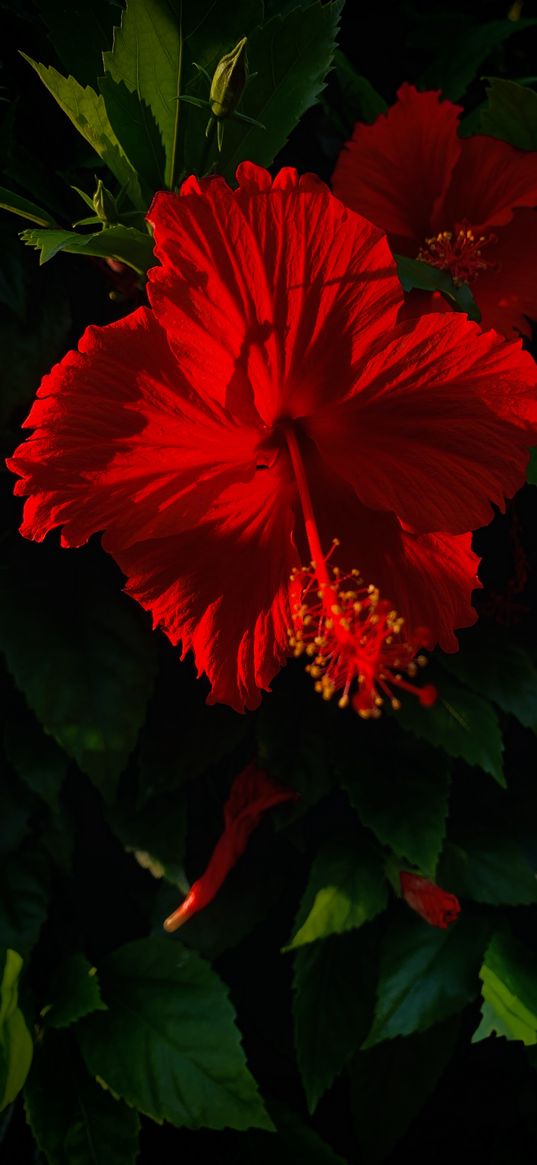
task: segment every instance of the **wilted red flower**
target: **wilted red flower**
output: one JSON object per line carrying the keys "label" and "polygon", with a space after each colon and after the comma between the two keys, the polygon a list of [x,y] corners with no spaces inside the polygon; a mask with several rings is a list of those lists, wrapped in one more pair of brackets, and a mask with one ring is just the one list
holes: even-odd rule
{"label": "wilted red flower", "polygon": [[[22,477],[15,489],[27,497],[21,533],[36,540],[61,525],[62,545],[73,547],[104,530],[103,543],[127,576],[127,588],[185,654],[190,648],[212,685],[211,699],[253,709],[289,652],[288,629],[301,615],[292,572],[313,559],[324,611],[332,673],[343,654],[351,682],[359,684],[371,661],[369,632],[377,613],[369,610],[366,641],[359,611],[349,625],[340,605],[338,581],[326,564],[326,550],[338,536],[337,563],[344,576],[356,568],[405,619],[412,651],[423,644],[422,626],[449,652],[459,647],[453,630],[475,621],[469,597],[478,580],[469,531],[485,522],[522,483],[537,418],[535,365],[527,353],[455,314],[427,316],[396,326],[403,295],[383,233],[339,203],[318,179],[284,168],[275,179],[251,163],[240,165],[234,192],[222,178],[189,179],[178,194],[158,193],[150,212],[161,266],[149,272],[150,305],[105,328],[88,328],[80,343],[43,381],[25,426],[36,429],[8,463]],[[383,695],[375,681],[400,683],[387,655],[392,628],[377,643],[374,683],[368,682],[373,706]]]}
{"label": "wilted red flower", "polygon": [[461,909],[460,902],[455,895],[443,889],[421,875],[401,871],[400,882],[402,895],[407,904],[426,921],[434,926],[445,929],[456,920]]}
{"label": "wilted red flower", "polygon": [[[469,283],[482,314],[482,327],[496,329],[507,336],[531,333],[526,316],[537,320],[537,212],[537,153],[523,151],[484,134],[461,139],[457,132],[461,107],[441,98],[440,92],[418,92],[412,85],[402,84],[395,105],[371,125],[357,124],[352,139],[341,152],[333,178],[334,191],[347,205],[387,232],[393,251],[417,258],[449,271],[456,283]],[[437,293],[434,309],[448,305]]]}
{"label": "wilted red flower", "polygon": [[169,932],[175,931],[191,917],[209,904],[218,892],[228,874],[245,850],[251,833],[258,826],[265,811],[270,808],[289,800],[297,799],[298,794],[277,784],[262,770],[252,763],[246,767],[234,781],[224,808],[224,831],[217,843],[204,874],[192,886],[181,906],[164,921],[164,928]]}

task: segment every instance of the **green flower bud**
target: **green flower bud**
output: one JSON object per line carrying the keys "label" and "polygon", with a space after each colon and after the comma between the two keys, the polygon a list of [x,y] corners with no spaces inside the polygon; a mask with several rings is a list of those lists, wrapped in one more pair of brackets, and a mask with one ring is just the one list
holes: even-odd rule
{"label": "green flower bud", "polygon": [[112,195],[104,185],[100,177],[97,182],[97,188],[93,197],[93,204],[96,214],[101,221],[105,223],[117,223],[118,219],[118,212],[115,200]]}
{"label": "green flower bud", "polygon": [[234,113],[242,97],[248,77],[248,67],[246,51],[247,38],[243,37],[231,52],[223,56],[216,68],[212,80],[210,92],[210,107],[212,115],[218,120],[229,116]]}

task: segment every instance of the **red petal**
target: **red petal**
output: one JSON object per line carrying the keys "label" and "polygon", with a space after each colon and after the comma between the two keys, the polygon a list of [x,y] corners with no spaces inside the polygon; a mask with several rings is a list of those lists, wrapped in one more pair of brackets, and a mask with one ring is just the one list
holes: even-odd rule
{"label": "red petal", "polygon": [[259,706],[261,689],[266,690],[287,655],[287,629],[290,625],[288,598],[290,573],[297,560],[292,538],[294,518],[290,503],[295,489],[280,473],[280,460],[272,470],[259,471],[243,484],[230,485],[221,493],[212,493],[205,516],[197,512],[190,527],[166,538],[149,539],[125,549],[114,542],[113,532],[102,540],[128,578],[127,591],[153,614],[154,625],[162,628],[174,644],[181,642],[183,656],[192,648],[199,673],[205,672],[213,686],[208,702],[223,701],[238,711]]}
{"label": "red petal", "polygon": [[263,771],[254,764],[249,764],[235,780],[224,808],[225,829],[217,843],[204,874],[195,882],[183,903],[163,924],[168,932],[175,931],[194,914],[207,906],[217,893],[228,874],[245,850],[251,833],[258,826],[265,810],[298,796],[295,792],[277,784]]}
{"label": "red petal", "polygon": [[314,449],[310,449],[307,458],[309,477],[313,484],[314,507],[319,516],[322,542],[327,549],[335,536],[340,543],[331,560],[345,573],[358,567],[365,583],[378,586],[382,598],[389,600],[406,621],[408,636],[412,641],[423,626],[429,630],[433,646],[437,642],[447,652],[458,651],[459,643],[453,631],[475,623],[477,614],[471,603],[472,591],[480,586],[477,574],[479,559],[471,550],[471,534],[456,536],[437,534],[418,535],[403,528],[394,514],[367,509],[322,460]]}
{"label": "red petal", "polygon": [[395,339],[378,352],[357,375],[355,395],[345,402],[320,412],[308,421],[308,431],[334,470],[351,482],[362,502],[373,509],[391,510],[417,531],[461,533],[489,522],[493,514],[491,502],[504,509],[504,498],[513,494],[524,482],[529,447],[537,436],[537,372],[530,356],[517,343],[507,344],[493,332],[483,334],[461,314],[425,315],[413,323],[401,324]]}
{"label": "red petal", "polygon": [[515,337],[520,334],[531,336],[531,327],[526,317],[537,321],[537,281],[534,258],[537,254],[537,211],[521,209],[514,212],[512,220],[496,232],[497,242],[490,252],[490,256],[494,261],[497,269],[481,272],[473,287],[474,295],[481,311],[483,328],[494,328],[507,337]]}
{"label": "red petal", "polygon": [[396,104],[370,126],[357,124],[351,141],[340,155],[333,178],[333,191],[347,205],[367,218],[392,236],[415,240],[420,243],[430,234],[435,207],[443,198],[462,145],[457,136],[458,120],[461,108],[448,101],[441,101],[439,92],[418,92],[412,85],[404,84],[399,90]]}
{"label": "red petal", "polygon": [[380,233],[360,218],[346,211],[320,182],[307,175],[299,181],[295,171],[285,170],[270,187],[270,175],[249,163],[238,170],[239,189],[232,192],[222,179],[201,180],[198,193],[157,195],[149,215],[155,229],[156,253],[163,265],[150,273],[149,296],[183,371],[200,394],[251,420],[252,394],[258,411],[268,426],[283,414],[296,416],[312,411],[318,401],[345,394],[350,385],[352,355],[365,330],[371,343],[393,327],[402,297],[392,257]]}
{"label": "red petal", "polygon": [[438,207],[434,223],[434,233],[442,229],[451,229],[456,222],[466,220],[476,229],[503,225],[511,220],[514,209],[518,207],[535,207],[537,203],[537,152],[520,150],[504,142],[481,134],[460,140],[460,158],[453,172],[452,180],[443,204]]}
{"label": "red petal", "polygon": [[[162,331],[152,313],[143,308],[108,328],[88,328],[76,352],[71,352],[44,378],[24,427],[36,428],[34,434],[16,450],[8,465],[24,479],[16,484],[16,493],[31,496],[25,506],[22,534],[40,541],[54,526],[63,525],[63,545],[78,546],[98,530],[115,528],[115,542],[122,545],[176,531],[178,525],[191,525],[206,510],[208,498],[236,480],[246,479],[254,473],[261,428],[238,427],[222,410],[211,413],[202,401],[189,400],[189,386],[184,382]],[[180,519],[175,504],[178,500],[186,518]]]}
{"label": "red petal", "polygon": [[472,537],[470,533],[463,535],[436,534],[418,535],[401,529],[398,561],[390,564],[386,553],[384,569],[377,571],[380,587],[384,586],[386,595],[392,598],[397,609],[404,617],[412,634],[422,625],[431,632],[433,643],[437,642],[444,651],[453,652],[459,650],[459,643],[454,631],[471,625],[477,620],[477,613],[471,602],[473,591],[481,586],[477,576],[478,558],[471,549]]}
{"label": "red petal", "polygon": [[294,487],[287,476],[285,459],[278,459],[272,468],[256,472],[256,452],[261,430],[237,425],[224,410],[191,399],[156,318],[144,308],[114,326],[89,330],[82,339],[80,353],[71,353],[44,380],[27,422],[37,430],[15,453],[8,466],[22,476],[16,491],[30,497],[26,503],[22,533],[38,540],[56,526],[63,525],[62,543],[69,546],[79,545],[97,531],[106,530],[103,543],[128,576],[128,588],[175,642],[194,650],[199,672],[206,671],[213,684],[212,699],[222,699],[238,709],[259,704],[259,687],[266,688],[285,656],[289,573],[296,561],[292,540]]}
{"label": "red petal", "polygon": [[298,799],[299,794],[278,784],[254,763],[250,763],[234,781],[227,801],[224,807],[224,819],[226,827],[230,827],[233,823],[250,821],[250,829],[256,826],[265,810],[290,799]]}
{"label": "red petal", "polygon": [[401,871],[400,876],[400,882],[402,895],[408,905],[430,924],[445,929],[456,920],[461,908],[458,898],[453,894],[444,890],[429,880],[419,875]]}

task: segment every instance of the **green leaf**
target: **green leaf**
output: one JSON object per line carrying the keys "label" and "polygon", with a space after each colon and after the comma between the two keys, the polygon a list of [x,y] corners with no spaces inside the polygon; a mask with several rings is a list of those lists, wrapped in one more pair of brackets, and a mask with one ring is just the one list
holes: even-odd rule
{"label": "green leaf", "polygon": [[127,851],[134,853],[137,861],[145,868],[149,868],[155,877],[165,877],[176,886],[181,885],[185,890],[182,860],[184,851],[186,823],[186,800],[181,791],[157,798],[129,799],[126,789],[124,794],[106,809],[106,820]]}
{"label": "green leaf", "polygon": [[[164,151],[158,128],[150,108],[140,99],[138,94],[129,90],[123,81],[117,82],[109,74],[98,78],[99,89],[104,101],[111,126],[126,155],[138,175],[144,196],[148,205],[155,191],[165,187],[164,174],[165,164]],[[132,1],[124,12],[131,13]]]}
{"label": "green leaf", "polygon": [[273,1101],[268,1108],[276,1126],[276,1132],[268,1133],[255,1131],[240,1135],[237,1139],[236,1154],[233,1158],[234,1165],[280,1165],[348,1165],[344,1160],[325,1142],[311,1126],[305,1124],[301,1118],[284,1104]]}
{"label": "green leaf", "polygon": [[85,0],[73,0],[67,5],[61,0],[37,0],[37,8],[48,30],[51,41],[62,65],[67,71],[75,74],[79,81],[92,84],[102,68],[102,54],[111,42],[116,5],[108,0],[93,0],[89,6]]}
{"label": "green leaf", "polygon": [[517,838],[505,833],[495,833],[488,830],[486,834],[479,834],[462,839],[456,844],[451,842],[446,845],[439,865],[438,880],[456,894],[476,901],[493,905],[527,905],[537,902],[537,871],[531,864]]}
{"label": "green leaf", "polygon": [[352,1062],[349,1072],[351,1084],[351,1100],[357,1144],[365,1162],[380,1162],[386,1158],[396,1143],[400,1140],[435,1089],[442,1074],[452,1055],[459,1029],[459,1018],[432,1026],[426,1031],[402,1038],[398,1037],[385,1044],[381,1044],[359,1053]]}
{"label": "green leaf", "polygon": [[483,1005],[481,1022],[471,1041],[478,1042],[493,1033],[504,1036],[510,1040],[520,1040],[527,1046],[537,1044],[537,958],[512,937],[504,934],[496,934],[487,949],[481,971]]}
{"label": "green leaf", "polygon": [[140,1121],[137,1113],[122,1102],[115,1099],[88,1075],[72,1036],[68,1033],[50,1030],[37,1043],[32,1068],[25,1087],[25,1105],[27,1118],[38,1146],[46,1156],[49,1165],[134,1165],[137,1155]]}
{"label": "green leaf", "polygon": [[36,229],[32,228],[21,232],[22,241],[40,251],[40,265],[44,264],[60,252],[104,258],[110,258],[123,263],[141,273],[145,273],[148,267],[155,264],[152,239],[147,233],[122,225],[116,225],[85,235],[75,232],[59,230]]}
{"label": "green leaf", "polygon": [[[455,101],[462,97],[469,85],[479,72],[481,66],[495,49],[516,33],[521,33],[535,26],[537,22],[536,18],[513,20],[505,19],[472,24],[466,16],[457,15],[453,19],[459,22],[457,28],[454,24],[451,30],[451,35],[443,35],[440,40],[440,51],[433,58],[420,78],[420,88],[440,88],[445,98]],[[432,24],[436,21],[441,34],[442,16],[433,16],[428,18]]]}
{"label": "green leaf", "polygon": [[83,87],[71,76],[65,77],[52,67],[46,67],[23,53],[22,55],[34,69],[44,84],[77,129],[93,148],[126,191],[134,206],[145,210],[145,204],[136,173],[122,149],[115,135],[109,120],[103,98],[90,86]]}
{"label": "green leaf", "polygon": [[370,1034],[362,1047],[369,1048],[384,1040],[424,1030],[460,1011],[475,998],[478,988],[478,971],[487,937],[486,927],[481,919],[469,917],[469,912],[446,930],[435,928],[401,908],[401,912],[387,932],[383,943],[374,1022]]}
{"label": "green leaf", "polygon": [[68,1027],[85,1016],[97,1010],[107,1010],[101,996],[96,971],[82,953],[76,953],[60,966],[54,974],[52,1002],[46,1004],[40,1013],[45,1017],[47,1025],[54,1028]]}
{"label": "green leaf", "polygon": [[50,226],[54,225],[54,220],[46,211],[39,207],[34,203],[18,194],[3,187],[0,187],[0,208],[11,212],[36,223],[42,226]]}
{"label": "green leaf", "polygon": [[105,585],[99,577],[90,552],[79,550],[74,555],[63,555],[60,572],[53,554],[49,560],[43,547],[19,545],[17,564],[6,565],[0,575],[0,646],[13,677],[43,727],[92,780],[107,799],[113,797],[115,786],[135,745],[153,683],[155,643],[144,618],[131,602]]}
{"label": "green leaf", "polygon": [[0,834],[0,862],[4,861],[19,849],[21,844],[32,829],[31,818],[36,809],[35,800],[24,786],[16,780],[8,769],[4,771],[0,785],[0,820],[2,827]]}
{"label": "green leaf", "polygon": [[530,450],[530,460],[527,473],[527,480],[530,485],[537,485],[537,447],[535,447]]}
{"label": "green leaf", "polygon": [[359,1048],[371,1027],[377,970],[374,945],[369,928],[364,928],[361,932],[332,937],[305,947],[297,952],[294,965],[294,989],[293,1012],[297,1059],[310,1112],[314,1111],[320,1098],[339,1074],[350,1056]]}
{"label": "green leaf", "polygon": [[[336,717],[341,711],[331,703],[321,702],[304,675],[301,665],[293,669],[288,669],[286,689],[279,699],[264,701],[256,717],[257,746],[260,762],[278,779],[292,786],[300,795],[300,800],[294,805],[281,809],[286,821],[300,816],[334,788],[332,739],[338,728]],[[274,690],[278,693],[278,678]]]}
{"label": "green leaf", "polygon": [[350,753],[340,769],[342,782],[362,822],[375,833],[381,843],[388,846],[400,858],[418,867],[426,875],[433,878],[445,835],[451,773],[448,758],[404,734],[399,734],[397,741],[391,736],[380,735],[369,750],[363,749],[358,756]]}
{"label": "green leaf", "polygon": [[434,707],[423,709],[417,700],[407,701],[397,716],[401,727],[412,732],[417,736],[454,757],[463,759],[470,765],[478,766],[495,778],[501,786],[505,785],[502,763],[503,742],[497,715],[488,701],[464,688],[443,674],[434,674],[434,681],[438,690],[438,697]]}
{"label": "green leaf", "polygon": [[313,3],[306,8],[298,7],[283,16],[278,14],[261,27],[253,30],[248,40],[248,55],[251,66],[257,75],[247,87],[239,110],[267,127],[261,128],[234,121],[226,122],[220,165],[228,180],[233,180],[238,162],[247,159],[261,165],[270,165],[307,109],[317,101],[325,85],[325,78],[333,59],[341,5],[336,1],[331,3]]}
{"label": "green leaf", "polygon": [[34,718],[25,707],[21,699],[22,708],[16,707],[17,714],[9,718],[6,724],[4,745],[7,757],[20,778],[29,789],[46,804],[54,813],[58,813],[60,808],[60,794],[69,763],[65,755],[52,739],[43,732]]}
{"label": "green leaf", "polygon": [[443,655],[440,661],[443,668],[476,692],[497,704],[503,712],[511,714],[527,727],[537,727],[537,668],[525,648],[515,643],[506,631],[495,625],[492,634],[489,629],[477,629],[463,638],[460,652],[452,655]]}
{"label": "green leaf", "polygon": [[18,982],[24,961],[16,951],[8,949],[0,953],[0,970],[1,974],[0,987],[0,1112],[13,1101],[23,1086],[29,1070],[33,1054],[33,1042],[22,1013],[18,1006]]}
{"label": "green leaf", "polygon": [[496,78],[489,78],[486,88],[487,101],[480,111],[480,132],[507,142],[520,149],[537,151],[537,93],[512,81]]}
{"label": "green leaf", "polygon": [[79,1022],[77,1033],[84,1058],[91,1073],[103,1080],[112,1091],[157,1121],[167,1120],[178,1126],[239,1129],[272,1127],[245,1061],[226,988],[213,970],[198,955],[181,947],[179,943],[157,938],[135,941],[113,953],[98,967],[103,996],[109,1010],[106,1014],[97,1013]]}
{"label": "green leaf", "polygon": [[368,124],[373,123],[378,116],[386,112],[388,108],[387,102],[374,88],[367,78],[357,73],[343,52],[337,49],[334,54],[334,67],[336,79],[343,103],[343,112],[347,123],[352,127],[356,121],[362,121]]}
{"label": "green leaf", "polygon": [[380,856],[364,837],[357,841],[339,842],[329,842],[320,850],[312,865],[308,884],[295,921],[293,938],[285,949],[290,950],[334,934],[339,934],[359,927],[382,911],[387,903],[388,889]]}
{"label": "green leaf", "polygon": [[21,848],[19,852],[11,856],[3,871],[0,883],[0,947],[15,949],[25,956],[36,943],[47,914],[49,895],[49,865],[42,853],[36,850],[35,842],[29,839]]}
{"label": "green leaf", "polygon": [[470,287],[466,284],[456,285],[447,271],[439,269],[428,263],[396,254],[397,272],[404,291],[408,292],[414,288],[431,292],[440,291],[456,310],[466,313],[470,319],[479,322],[481,318],[479,308],[474,299]]}
{"label": "green leaf", "polygon": [[175,14],[172,6],[162,0],[130,0],[121,16],[121,27],[114,30],[113,50],[103,55],[106,76],[98,81],[113,128],[133,165],[153,190],[163,186],[173,188],[175,179],[177,138],[179,119],[179,102],[182,62],[182,36],[179,17]]}

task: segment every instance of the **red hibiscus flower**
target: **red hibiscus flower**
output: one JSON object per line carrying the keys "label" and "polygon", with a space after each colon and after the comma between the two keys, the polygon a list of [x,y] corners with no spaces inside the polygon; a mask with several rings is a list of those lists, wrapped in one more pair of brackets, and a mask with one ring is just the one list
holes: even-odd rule
{"label": "red hibiscus flower", "polygon": [[[457,132],[461,107],[440,99],[439,92],[420,92],[406,83],[399,89],[396,104],[372,125],[357,124],[351,141],[342,151],[333,176],[333,189],[344,203],[387,232],[393,251],[425,261],[448,271],[456,283],[469,283],[481,311],[483,328],[492,327],[507,336],[531,333],[526,317],[537,320],[537,282],[535,278],[537,250],[537,153],[523,151],[483,134],[461,139]],[[448,303],[436,294],[435,309]]]}
{"label": "red hibiscus flower", "polygon": [[461,909],[460,902],[455,895],[443,889],[421,875],[401,871],[400,882],[402,895],[407,904],[426,921],[433,926],[445,929],[456,920]]}
{"label": "red hibiscus flower", "polygon": [[299,794],[274,782],[267,774],[252,763],[246,767],[233,783],[228,799],[224,807],[224,831],[217,843],[204,874],[194,883],[182,904],[164,922],[164,928],[169,932],[175,931],[191,917],[209,904],[218,892],[228,874],[245,850],[251,833],[258,826],[265,811],[270,808],[289,800],[296,800]]}
{"label": "red hibiscus flower", "polygon": [[[43,381],[25,426],[36,430],[7,463],[21,478],[15,490],[26,497],[22,534],[39,541],[54,527],[62,527],[62,546],[76,547],[101,530],[104,546],[127,576],[127,591],[153,614],[153,619],[211,681],[211,699],[254,709],[289,652],[289,626],[294,652],[305,650],[324,696],[337,692],[366,715],[398,684],[424,638],[423,625],[448,652],[459,646],[453,630],[475,621],[470,601],[478,560],[471,550],[469,531],[485,522],[522,483],[537,419],[536,368],[528,354],[456,314],[433,315],[396,325],[403,296],[386,239],[378,229],[343,206],[316,177],[285,169],[275,178],[252,164],[241,164],[235,191],[221,178],[186,181],[179,194],[159,193],[150,210],[160,265],[148,275],[150,304],[112,325],[87,330],[78,346]],[[322,608],[316,631],[311,612],[312,585]],[[334,538],[341,540],[328,566],[326,553]],[[407,641],[395,608],[406,621]]]}

